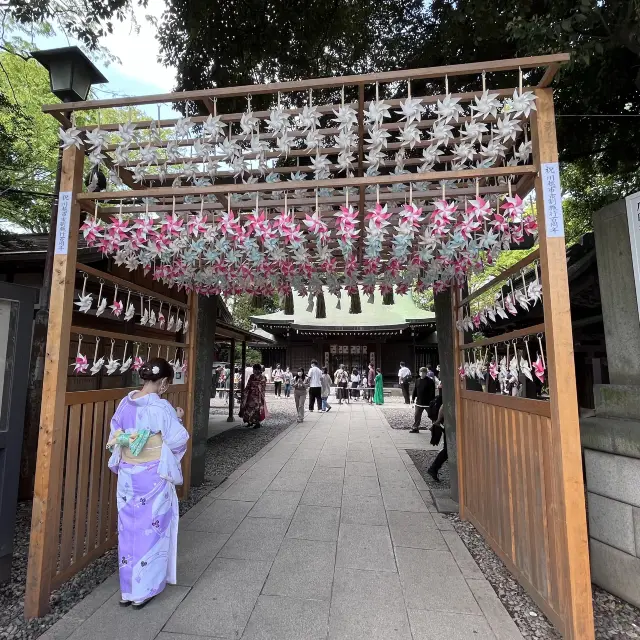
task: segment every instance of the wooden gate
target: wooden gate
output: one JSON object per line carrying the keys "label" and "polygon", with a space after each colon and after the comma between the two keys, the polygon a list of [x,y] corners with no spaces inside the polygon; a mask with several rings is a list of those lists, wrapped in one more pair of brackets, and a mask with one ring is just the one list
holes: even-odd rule
{"label": "wooden gate", "polygon": [[[550,191],[557,183],[544,177],[558,168],[552,90],[536,89],[537,112],[531,121],[536,172],[535,188],[540,247],[535,252],[475,292],[461,299],[459,292],[454,303],[454,319],[459,329],[456,333],[456,357],[461,379],[456,386],[458,464],[461,518],[470,520],[564,636],[576,640],[594,639],[591,586],[569,298],[563,227],[545,206],[555,199]],[[465,342],[462,321],[466,313],[472,316],[471,303],[521,276],[531,267],[542,276],[543,323],[487,339]],[[480,361],[485,366],[490,358],[497,368],[503,356],[509,372],[511,353],[516,357],[516,373],[530,365],[532,352],[542,358],[548,373],[548,400],[532,399],[488,392],[489,376],[484,391],[470,390],[479,386],[477,381],[468,383],[464,370]]]}

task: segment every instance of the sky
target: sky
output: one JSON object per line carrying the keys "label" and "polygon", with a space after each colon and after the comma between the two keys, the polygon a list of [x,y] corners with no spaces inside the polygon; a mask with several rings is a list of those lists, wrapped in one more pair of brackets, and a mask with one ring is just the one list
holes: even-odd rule
{"label": "sky", "polygon": [[[145,19],[145,15],[151,15],[159,19],[165,6],[164,0],[149,0],[147,8],[136,8],[136,18],[140,31],[136,33],[133,24],[129,21],[122,23],[115,20],[113,33],[103,39],[100,43],[121,61],[107,64],[100,61],[95,62],[110,83],[95,87],[97,98],[112,98],[111,92],[120,95],[142,95],[171,92],[175,87],[175,68],[165,67],[157,61],[159,47],[156,38],[156,29]],[[76,43],[67,39],[64,35],[59,34],[52,38],[38,38],[35,44],[42,49],[72,45]],[[157,118],[157,106],[142,107],[153,118]],[[171,117],[172,112],[168,106],[162,108],[161,117]],[[100,88],[108,90],[109,94],[105,94]]]}

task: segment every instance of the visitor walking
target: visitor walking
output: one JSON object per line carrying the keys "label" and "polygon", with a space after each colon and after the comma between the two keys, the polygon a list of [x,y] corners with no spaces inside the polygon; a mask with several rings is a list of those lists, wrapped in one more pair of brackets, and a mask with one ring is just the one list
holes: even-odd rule
{"label": "visitor walking", "polygon": [[327,367],[323,367],[323,374],[321,380],[321,389],[322,411],[326,412],[330,411],[331,407],[328,402],[328,400],[331,390],[331,384],[332,382],[331,377],[328,373]]}
{"label": "visitor walking", "polygon": [[412,401],[415,403],[415,414],[413,427],[410,430],[411,433],[419,433],[422,416],[423,412],[428,409],[430,403],[435,397],[435,384],[433,378],[428,375],[430,373],[426,367],[421,367],[419,371],[420,377],[415,384],[412,397]]}
{"label": "visitor walking", "polygon": [[384,404],[383,381],[383,377],[380,368],[376,368],[376,374],[374,384],[375,391],[373,400],[376,405],[380,405]]}
{"label": "visitor walking", "polygon": [[283,378],[283,372],[279,363],[278,363],[272,373],[273,383],[274,381],[274,396],[281,397]]}
{"label": "visitor walking", "polygon": [[406,366],[404,362],[400,362],[400,368],[398,374],[399,385],[401,388],[403,393],[405,404],[410,404],[409,385],[412,379],[411,370]]}
{"label": "visitor walking", "polygon": [[181,408],[174,408],[160,396],[166,392],[173,379],[173,367],[164,359],[155,357],[141,367],[138,374],[144,382],[142,389],[130,392],[120,403],[112,419],[107,447],[112,452],[107,466],[117,475],[118,547],[121,605],[140,608],[165,589],[167,583],[176,585],[177,540],[179,517],[178,501],[175,486],[183,483],[180,461],[186,451],[189,434],[181,423],[184,413]]}
{"label": "visitor walking", "polygon": [[359,399],[360,395],[359,386],[360,380],[360,376],[357,369],[355,367],[352,371],[350,378],[351,385],[350,386],[350,394],[351,398],[355,400]]}
{"label": "visitor walking", "polygon": [[370,363],[368,368],[367,379],[367,395],[369,402],[369,404],[373,404],[374,391],[375,381],[376,374],[374,364]]}
{"label": "visitor walking", "polygon": [[297,422],[299,423],[303,422],[307,391],[308,381],[302,369],[299,369],[293,379],[293,385],[294,397],[297,413]]}
{"label": "visitor walking", "polygon": [[321,384],[322,372],[318,366],[318,363],[315,359],[311,361],[311,366],[308,373],[309,383],[309,411],[314,412],[314,401],[317,405],[318,412],[321,410]]}
{"label": "visitor walking", "polygon": [[348,375],[345,369],[343,364],[340,364],[334,375],[334,381],[336,388],[336,397],[340,405],[344,399],[348,404],[349,400],[348,389]]}
{"label": "visitor walking", "polygon": [[285,399],[290,397],[292,381],[293,379],[293,375],[290,370],[290,367],[286,367],[286,371],[283,374],[284,391]]}
{"label": "visitor walking", "polygon": [[262,368],[260,364],[253,365],[253,372],[248,381],[245,387],[239,411],[239,415],[247,425],[256,429],[261,427],[261,423],[268,415],[266,403],[266,378],[262,372]]}
{"label": "visitor walking", "polygon": [[434,437],[436,434],[438,429],[441,429],[444,438],[443,449],[439,452],[431,466],[427,469],[427,473],[437,482],[440,482],[438,475],[440,469],[444,463],[448,460],[448,456],[446,436],[446,431],[444,428],[444,408],[442,404],[439,407],[437,419],[432,423],[432,445],[434,442]]}

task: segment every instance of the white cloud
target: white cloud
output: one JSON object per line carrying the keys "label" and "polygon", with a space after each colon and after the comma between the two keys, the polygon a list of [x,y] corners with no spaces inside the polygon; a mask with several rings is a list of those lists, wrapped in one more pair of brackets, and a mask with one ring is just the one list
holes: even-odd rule
{"label": "white cloud", "polygon": [[113,63],[106,68],[107,74],[115,68],[123,77],[157,87],[159,92],[169,92],[174,88],[176,72],[174,67],[165,67],[157,61],[159,47],[156,37],[156,28],[146,20],[145,16],[150,15],[159,19],[165,7],[165,0],[149,0],[148,8],[138,8],[135,13],[139,28],[137,33],[131,21],[119,22],[115,21],[113,33],[103,39],[102,44],[120,59],[120,64]]}

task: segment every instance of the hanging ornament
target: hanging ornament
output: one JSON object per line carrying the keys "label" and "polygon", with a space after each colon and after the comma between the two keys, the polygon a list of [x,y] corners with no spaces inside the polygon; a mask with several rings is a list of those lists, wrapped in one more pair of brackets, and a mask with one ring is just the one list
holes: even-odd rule
{"label": "hanging ornament", "polygon": [[520,366],[521,370],[527,378],[531,381],[533,381],[532,369],[532,365],[529,347],[528,343],[529,341],[529,336],[525,336],[523,339],[525,346],[527,356],[527,360],[525,362],[524,358],[521,358]]}
{"label": "hanging ornament", "polygon": [[536,361],[533,366],[536,377],[544,384],[545,378],[546,363],[545,362],[543,349],[542,342],[542,334],[537,334],[537,336],[539,347],[539,352]]}
{"label": "hanging ornament", "polygon": [[178,309],[176,313],[175,328],[175,332],[178,333],[182,328],[184,323],[180,317],[180,313]]}
{"label": "hanging ornament", "polygon": [[167,331],[171,331],[174,329],[175,325],[175,316],[171,315],[171,306],[170,304],[168,313],[169,319],[167,325]]}
{"label": "hanging ornament", "polygon": [[106,295],[103,299],[102,295],[104,280],[100,278],[100,284],[98,296],[98,305],[96,311],[96,316],[102,315],[106,309],[107,305],[107,300]]}
{"label": "hanging ornament", "polygon": [[494,357],[491,362],[489,368],[489,373],[491,377],[495,382],[499,374],[498,367],[498,360],[497,345],[494,345]]}
{"label": "hanging ornament", "polygon": [[152,300],[153,300],[150,296],[149,301],[149,318],[147,324],[150,327],[154,327],[156,324],[156,317],[155,310],[152,309]]}
{"label": "hanging ornament", "polygon": [[182,329],[183,334],[187,334],[189,327],[189,317],[188,313],[189,312],[185,313],[185,318],[184,323]]}
{"label": "hanging ornament", "polygon": [[114,297],[112,305],[110,307],[114,316],[118,317],[122,314],[123,308],[123,303],[118,300],[118,286],[116,283],[114,291]]}
{"label": "hanging ornament", "polygon": [[163,313],[162,312],[162,302],[160,302],[160,306],[157,318],[160,330],[165,328],[166,319]]}
{"label": "hanging ornament", "polygon": [[146,326],[149,320],[149,314],[146,308],[145,309],[144,299],[141,293],[140,298],[141,306],[140,313],[141,317],[139,323],[142,326]]}
{"label": "hanging ornament", "polygon": [[117,371],[120,367],[120,363],[118,359],[114,359],[114,353],[115,340],[111,338],[111,347],[109,359],[105,367],[107,375],[111,375]]}
{"label": "hanging ornament", "polygon": [[534,263],[534,268],[535,280],[529,284],[527,292],[530,302],[535,305],[542,297],[542,287],[539,281],[537,263]]}
{"label": "hanging ornament", "polygon": [[100,341],[100,337],[97,335],[94,353],[93,364],[90,369],[91,375],[95,375],[100,372],[104,364],[104,357],[97,358],[98,350]]}
{"label": "hanging ornament", "polygon": [[132,365],[132,369],[137,372],[142,367],[144,363],[143,359],[139,356],[140,344],[141,343],[136,343],[136,350],[133,363]]}
{"label": "hanging ornament", "polygon": [[80,333],[78,336],[78,341],[77,352],[74,365],[74,373],[85,373],[88,368],[88,361],[86,356],[81,353],[81,346],[83,337]]}
{"label": "hanging ornament", "polygon": [[132,320],[135,314],[135,309],[134,304],[130,302],[131,296],[131,290],[128,290],[127,296],[126,309],[124,317],[124,320],[128,322],[128,321]]}
{"label": "hanging ornament", "polygon": [[128,341],[125,341],[124,345],[122,358],[123,362],[120,368],[120,373],[124,373],[129,370],[131,366],[133,361],[131,356],[127,357],[127,351]]}
{"label": "hanging ornament", "polygon": [[521,272],[522,290],[519,289],[515,291],[514,297],[519,306],[526,311],[528,311],[530,302],[527,296],[527,292],[525,279],[524,274],[524,269]]}
{"label": "hanging ornament", "polygon": [[78,310],[86,314],[90,309],[92,305],[92,293],[86,293],[86,285],[88,277],[88,274],[83,274],[83,286],[81,294],[79,294],[79,301],[74,303],[78,308]]}

